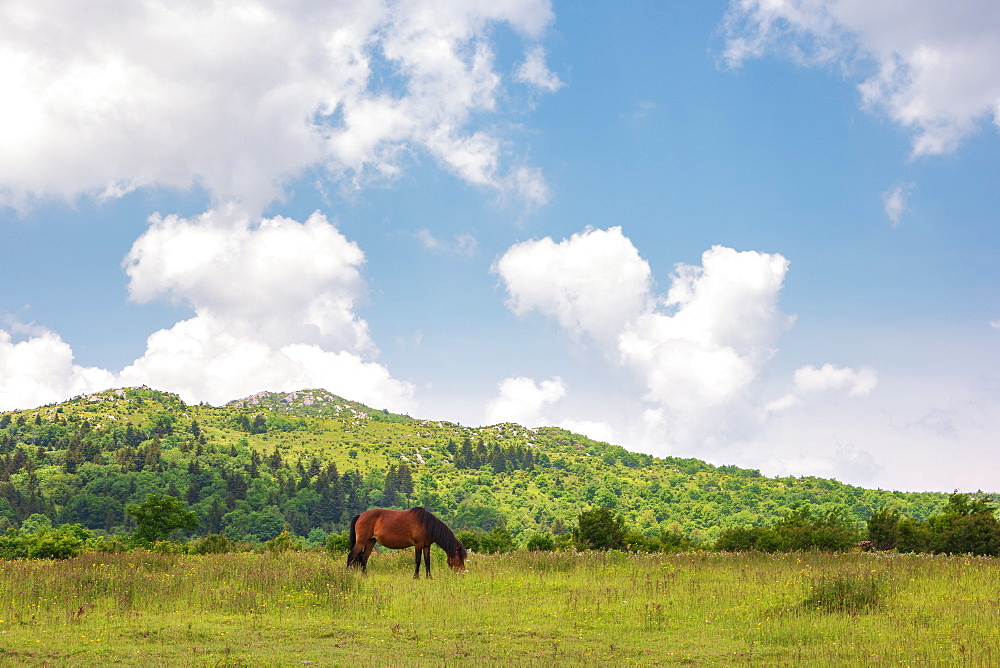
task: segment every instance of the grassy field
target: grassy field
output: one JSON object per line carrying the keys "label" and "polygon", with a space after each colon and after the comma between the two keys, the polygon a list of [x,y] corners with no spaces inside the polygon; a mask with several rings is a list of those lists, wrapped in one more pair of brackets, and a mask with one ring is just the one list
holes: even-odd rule
{"label": "grassy field", "polygon": [[342,559],[319,553],[237,554],[198,556],[88,554],[68,561],[0,562],[0,662],[4,665],[348,665],[441,665],[458,661],[475,665],[848,665],[1000,665],[1000,559],[867,554],[729,554],[637,555],[618,553],[524,553],[470,557],[468,574],[453,576],[435,547],[436,580],[412,580],[412,551],[373,554],[367,576],[345,571]]}

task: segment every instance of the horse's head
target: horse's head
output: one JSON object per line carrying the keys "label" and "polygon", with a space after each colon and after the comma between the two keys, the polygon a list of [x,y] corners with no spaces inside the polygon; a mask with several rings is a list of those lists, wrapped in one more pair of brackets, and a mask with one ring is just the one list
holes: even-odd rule
{"label": "horse's head", "polygon": [[456,551],[452,554],[448,555],[447,562],[449,567],[453,569],[457,573],[462,573],[466,570],[465,563],[465,559],[467,556],[467,552],[463,545],[459,541]]}

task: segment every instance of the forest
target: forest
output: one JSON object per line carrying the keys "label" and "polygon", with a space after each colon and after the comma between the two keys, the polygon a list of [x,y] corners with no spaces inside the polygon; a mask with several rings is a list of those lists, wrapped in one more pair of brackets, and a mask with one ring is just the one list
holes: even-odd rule
{"label": "forest", "polygon": [[512,423],[473,428],[447,422],[421,420],[365,406],[321,390],[260,394],[219,407],[185,404],[177,395],[143,387],[112,390],[34,409],[0,413],[0,531],[44,518],[54,526],[74,524],[103,537],[135,531],[135,518],[125,510],[155,494],[176,497],[196,515],[198,527],[179,531],[181,538],[219,534],[233,541],[266,542],[286,531],[312,545],[324,544],[329,535],[343,531],[351,515],[373,506],[403,508],[422,504],[457,529],[481,533],[499,529],[521,546],[537,535],[564,536],[573,531],[582,510],[607,507],[636,534],[651,539],[668,536],[694,545],[716,540],[729,529],[772,526],[804,506],[820,514],[834,514],[860,530],[875,512],[922,523],[946,507],[949,495],[866,489],[823,478],[766,477],[755,470],[713,465],[694,458],[654,457],[555,428],[528,429]]}

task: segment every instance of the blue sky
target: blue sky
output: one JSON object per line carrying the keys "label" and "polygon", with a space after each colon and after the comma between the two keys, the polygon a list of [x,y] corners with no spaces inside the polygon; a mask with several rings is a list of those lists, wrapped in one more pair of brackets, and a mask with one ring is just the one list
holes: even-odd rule
{"label": "blue sky", "polygon": [[31,407],[111,387],[145,384],[216,405],[260,391],[322,387],[376,407],[473,425],[502,421],[561,426],[637,450],[761,469],[767,475],[819,475],[872,487],[914,490],[1000,490],[1000,137],[999,10],[994,2],[880,1],[551,3],[544,0],[326,3],[73,3],[17,1],[0,9],[0,410]]}

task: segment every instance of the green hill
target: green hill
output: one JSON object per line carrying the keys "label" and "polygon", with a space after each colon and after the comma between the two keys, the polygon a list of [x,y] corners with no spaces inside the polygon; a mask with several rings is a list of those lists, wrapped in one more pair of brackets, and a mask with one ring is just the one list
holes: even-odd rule
{"label": "green hill", "polygon": [[557,428],[528,429],[512,423],[476,428],[445,422],[421,420],[374,409],[321,390],[259,394],[219,407],[186,404],[176,395],[143,387],[112,390],[30,410],[0,413],[0,528],[15,526],[34,513],[46,514],[54,523],[79,523],[90,529],[112,533],[132,530],[124,505],[144,500],[148,493],[167,493],[186,501],[202,520],[198,533],[224,533],[232,539],[268,540],[285,528],[316,540],[344,528],[351,515],[372,506],[405,507],[424,504],[456,528],[491,528],[502,524],[521,542],[535,532],[557,534],[570,529],[582,509],[601,506],[613,507],[632,527],[651,537],[669,529],[696,539],[713,539],[726,527],[770,524],[796,504],[843,508],[860,523],[876,508],[888,504],[915,518],[925,518],[946,503],[945,494],[907,493],[865,489],[822,478],[767,478],[755,470],[713,465],[697,460],[639,454]]}

